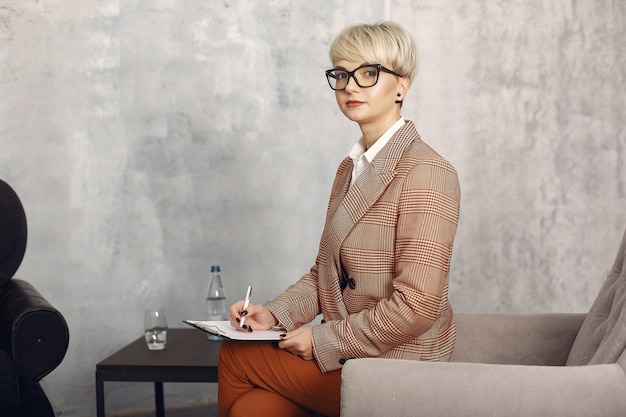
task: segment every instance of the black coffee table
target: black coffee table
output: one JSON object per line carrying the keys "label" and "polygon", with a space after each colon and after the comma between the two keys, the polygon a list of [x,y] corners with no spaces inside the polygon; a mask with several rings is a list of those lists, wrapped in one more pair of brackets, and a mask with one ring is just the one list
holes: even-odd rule
{"label": "black coffee table", "polygon": [[217,374],[218,356],[221,342],[209,341],[206,333],[195,329],[169,329],[167,337],[167,349],[160,351],[151,351],[147,347],[143,336],[102,361],[96,365],[96,385],[97,417],[105,417],[104,381],[154,382],[156,413],[157,417],[164,417],[163,382],[217,382]]}

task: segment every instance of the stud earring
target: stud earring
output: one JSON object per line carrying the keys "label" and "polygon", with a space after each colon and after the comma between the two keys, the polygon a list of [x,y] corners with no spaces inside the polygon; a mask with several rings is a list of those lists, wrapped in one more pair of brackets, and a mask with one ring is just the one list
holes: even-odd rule
{"label": "stud earring", "polygon": [[401,93],[399,91],[397,94],[397,97],[401,97]]}

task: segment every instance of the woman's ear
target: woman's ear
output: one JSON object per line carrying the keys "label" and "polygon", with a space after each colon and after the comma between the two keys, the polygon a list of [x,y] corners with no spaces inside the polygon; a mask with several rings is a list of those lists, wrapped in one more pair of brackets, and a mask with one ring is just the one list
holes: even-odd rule
{"label": "woman's ear", "polygon": [[398,90],[396,103],[400,103],[403,101],[407,91],[410,85],[409,79],[406,77],[401,77],[398,84]]}

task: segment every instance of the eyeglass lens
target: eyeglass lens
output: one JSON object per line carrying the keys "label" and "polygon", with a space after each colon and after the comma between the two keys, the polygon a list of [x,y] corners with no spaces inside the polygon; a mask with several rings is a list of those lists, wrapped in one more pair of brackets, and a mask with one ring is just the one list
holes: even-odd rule
{"label": "eyeglass lens", "polygon": [[332,89],[337,90],[342,90],[346,88],[350,78],[353,77],[359,87],[365,88],[373,86],[377,83],[379,76],[379,70],[377,66],[362,66],[350,72],[341,70],[330,70],[326,73],[328,81]]}

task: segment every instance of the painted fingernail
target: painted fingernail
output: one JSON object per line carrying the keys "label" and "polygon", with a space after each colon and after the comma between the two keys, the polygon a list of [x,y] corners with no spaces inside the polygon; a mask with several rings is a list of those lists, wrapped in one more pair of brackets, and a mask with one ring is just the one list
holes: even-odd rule
{"label": "painted fingernail", "polygon": [[248,325],[245,325],[245,323],[242,327],[242,328],[247,329],[248,329]]}
{"label": "painted fingernail", "polygon": [[253,330],[251,326],[248,327],[248,332],[252,332]]}
{"label": "painted fingernail", "polygon": [[237,320],[235,321],[240,322],[240,319],[238,318],[235,319]]}
{"label": "painted fingernail", "polygon": [[286,337],[286,335],[287,334],[283,333],[278,336],[282,337]]}
{"label": "painted fingernail", "polygon": [[240,314],[242,316],[246,316],[248,314],[247,310],[243,310]]}

